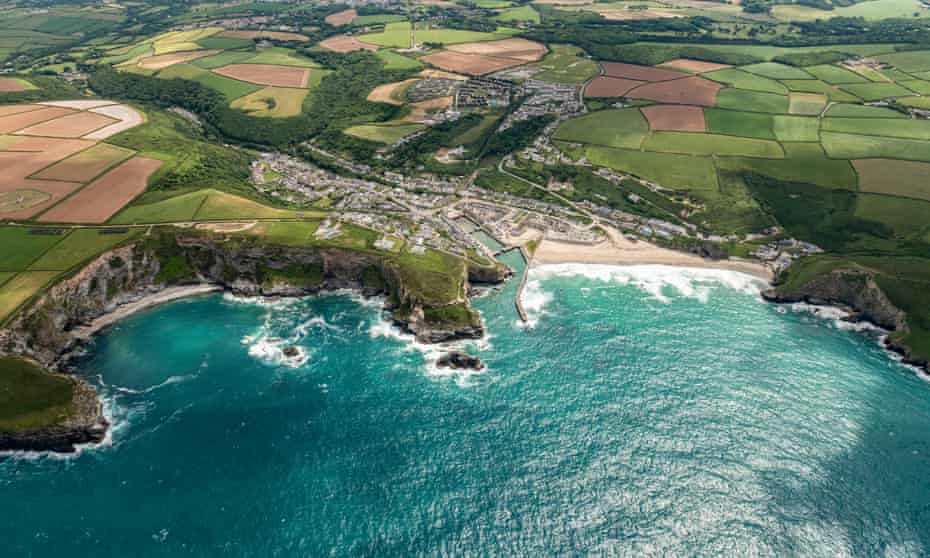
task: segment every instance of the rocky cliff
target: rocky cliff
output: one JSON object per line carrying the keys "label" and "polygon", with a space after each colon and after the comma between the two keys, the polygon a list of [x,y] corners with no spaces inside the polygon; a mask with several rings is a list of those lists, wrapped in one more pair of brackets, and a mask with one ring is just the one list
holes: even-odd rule
{"label": "rocky cliff", "polygon": [[783,303],[806,302],[812,304],[837,305],[849,308],[853,313],[850,319],[866,321],[893,332],[886,342],[888,348],[902,355],[907,363],[928,368],[928,362],[922,359],[914,358],[909,348],[898,340],[908,332],[908,327],[905,313],[895,306],[879,286],[871,273],[859,270],[839,269],[817,276],[801,286],[788,287],[784,285],[777,285],[773,288],[763,292],[763,297],[772,302]]}
{"label": "rocky cliff", "polygon": [[[79,341],[74,329],[169,285],[205,283],[218,285],[239,295],[296,296],[318,293],[325,290],[355,289],[369,296],[385,294],[388,309],[404,309],[395,315],[395,323],[415,334],[421,341],[435,343],[455,339],[481,337],[483,330],[479,316],[469,308],[465,291],[470,277],[482,282],[501,282],[510,271],[500,267],[461,269],[462,293],[453,300],[426,301],[408,288],[403,271],[390,257],[371,252],[303,246],[281,245],[259,238],[233,238],[201,231],[163,232],[101,255],[73,275],[60,281],[22,312],[0,334],[0,353],[27,356],[52,369],[58,369],[60,358]],[[80,382],[82,388],[76,391],[85,403],[74,421],[36,432],[0,433],[0,449],[47,449],[62,451],[76,443],[99,440],[107,426],[92,388]],[[442,319],[448,315],[456,319]]]}

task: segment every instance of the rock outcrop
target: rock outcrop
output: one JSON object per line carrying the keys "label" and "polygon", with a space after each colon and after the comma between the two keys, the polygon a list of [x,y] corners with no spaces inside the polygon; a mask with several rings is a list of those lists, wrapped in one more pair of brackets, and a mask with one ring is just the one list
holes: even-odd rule
{"label": "rock outcrop", "polygon": [[765,299],[777,303],[787,303],[804,302],[812,304],[843,306],[853,311],[850,319],[868,322],[895,333],[886,339],[886,347],[901,355],[906,363],[927,369],[930,364],[925,360],[914,357],[909,347],[900,341],[909,331],[905,313],[894,305],[877,283],[872,273],[866,271],[846,269],[839,269],[817,276],[800,287],[788,288],[783,285],[777,286],[762,293]]}
{"label": "rock outcrop", "polygon": [[454,370],[461,370],[465,369],[478,370],[484,369],[485,365],[478,357],[466,354],[460,351],[451,351],[442,355],[437,361],[436,365],[440,368],[450,368]]}
{"label": "rock outcrop", "polygon": [[[479,338],[484,334],[479,315],[470,310],[464,292],[456,300],[444,301],[439,307],[449,305],[464,308],[467,323],[427,320],[428,303],[410,293],[400,269],[389,259],[372,252],[276,244],[260,238],[232,239],[225,236],[197,231],[178,231],[147,238],[102,254],[73,275],[57,283],[18,315],[0,334],[0,354],[20,355],[30,357],[49,369],[58,370],[61,359],[79,340],[74,330],[122,306],[157,292],[169,285],[213,284],[240,295],[281,296],[303,296],[328,290],[353,289],[369,296],[386,295],[387,309],[404,309],[393,317],[400,327],[415,334],[421,342],[434,343],[458,339]],[[75,379],[81,385],[77,392],[85,403],[72,421],[36,432],[0,432],[0,448],[66,451],[76,443],[97,441],[105,434],[107,426],[93,388]],[[461,282],[467,287],[469,277],[482,282],[500,282],[508,276],[509,269],[501,266],[475,267],[466,272],[463,266]]]}

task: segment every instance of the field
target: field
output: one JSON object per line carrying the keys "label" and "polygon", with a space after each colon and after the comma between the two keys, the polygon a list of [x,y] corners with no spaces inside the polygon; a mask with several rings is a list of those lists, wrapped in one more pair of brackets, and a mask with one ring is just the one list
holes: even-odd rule
{"label": "field", "polygon": [[567,121],[558,128],[553,137],[558,140],[620,148],[638,149],[649,130],[647,121],[639,110],[635,109],[620,109],[601,111]]}
{"label": "field", "polygon": [[282,66],[292,66],[306,68],[317,68],[320,66],[311,59],[298,55],[295,51],[289,49],[278,47],[262,48],[247,60],[249,64],[266,64]]}
{"label": "field", "polygon": [[259,90],[263,87],[261,86],[226,77],[210,72],[196,76],[195,80],[218,91],[231,101]]}
{"label": "field", "polygon": [[521,65],[522,61],[505,58],[493,57],[474,54],[467,54],[449,51],[443,51],[422,56],[420,60],[447,71],[471,75],[482,75]]}
{"label": "field", "polygon": [[830,107],[824,116],[831,117],[845,117],[868,118],[891,118],[904,119],[909,117],[897,111],[881,107],[877,107],[864,105],[844,104],[835,104]]}
{"label": "field", "polygon": [[[228,51],[213,55],[198,58],[190,63],[198,68],[209,69],[213,69],[236,63],[244,62],[254,57],[256,53],[249,51]],[[164,78],[165,71],[158,75]]]}
{"label": "field", "polygon": [[611,77],[642,81],[653,82],[673,80],[687,78],[690,74],[646,66],[615,62],[602,62],[603,75]]}
{"label": "field", "polygon": [[843,159],[892,158],[920,161],[930,161],[930,142],[915,140],[837,133],[822,131],[821,136],[822,142],[829,157]]}
{"label": "field", "polygon": [[199,206],[194,218],[198,220],[228,220],[256,218],[295,218],[296,211],[272,208],[247,199],[217,191],[210,191],[208,196]]}
{"label": "field", "polygon": [[715,109],[705,109],[705,117],[707,121],[707,131],[712,133],[762,139],[775,139],[772,116],[767,114]]}
{"label": "field", "polygon": [[485,41],[506,38],[509,34],[500,30],[494,33],[442,28],[430,28],[420,23],[411,36],[412,24],[406,21],[387,23],[383,31],[361,35],[358,39],[365,43],[390,48],[409,48],[411,44],[411,37],[417,43],[433,43],[447,45],[472,42]]}
{"label": "field", "polygon": [[173,65],[191,61],[200,58],[217,54],[221,51],[215,50],[197,50],[197,51],[158,55],[140,59],[135,65],[139,68],[146,70],[158,71]]}
{"label": "field", "polygon": [[827,99],[821,95],[805,93],[791,93],[789,96],[789,113],[796,115],[820,115],[827,104]]}
{"label": "field", "polygon": [[778,142],[740,137],[710,134],[698,134],[674,132],[656,132],[649,136],[643,144],[643,149],[649,151],[695,155],[736,156],[778,159],[784,157],[784,153]]}
{"label": "field", "polygon": [[35,89],[35,86],[25,80],[20,78],[4,77],[0,77],[0,93],[14,92],[18,92]]}
{"label": "field", "polygon": [[529,5],[524,5],[519,7],[504,9],[494,19],[500,22],[525,22],[540,23],[541,18],[539,13]]}
{"label": "field", "polygon": [[640,109],[646,117],[651,130],[659,131],[704,132],[706,128],[705,111],[698,107],[668,105],[647,106]]}
{"label": "field", "polygon": [[368,101],[385,103],[400,106],[405,103],[407,89],[419,80],[414,78],[398,82],[389,83],[377,86],[369,93],[367,99]]}
{"label": "field", "polygon": [[730,65],[712,62],[682,58],[678,58],[662,63],[661,67],[668,69],[693,73],[704,73],[717,71],[726,69],[731,67]]}
{"label": "field", "polygon": [[233,38],[254,40],[266,38],[279,41],[306,41],[310,39],[308,36],[296,33],[276,31],[263,31],[235,30],[231,31],[226,31],[220,34],[219,37],[226,37]]}
{"label": "field", "polygon": [[592,80],[585,86],[584,93],[585,98],[599,98],[622,97],[638,86],[642,85],[646,82],[603,76],[598,76]]}
{"label": "field", "polygon": [[716,170],[710,157],[699,157],[666,153],[656,153],[596,146],[589,146],[585,152],[588,158],[593,164],[623,170],[645,179],[653,181],[666,187],[689,191],[696,190],[716,189],[717,185]]}
{"label": "field", "polygon": [[560,83],[581,84],[598,75],[600,71],[598,64],[592,60],[582,57],[581,49],[572,45],[550,44],[550,52],[540,61],[532,65],[543,70],[533,75],[534,79]]}
{"label": "field", "polygon": [[16,272],[28,269],[31,264],[64,238],[64,235],[52,234],[33,234],[31,229],[24,227],[0,227],[0,271],[7,272]]}
{"label": "field", "polygon": [[930,140],[930,122],[922,120],[883,119],[875,118],[825,118],[823,122],[823,130],[842,133],[924,140]]}
{"label": "field", "polygon": [[134,229],[123,232],[117,232],[88,228],[74,230],[47,251],[29,266],[29,271],[66,271],[78,265],[100,253],[112,248],[143,233],[142,229]]}
{"label": "field", "polygon": [[305,88],[312,70],[308,69],[285,66],[249,63],[250,64],[233,64],[212,70],[219,75],[255,84],[279,87]]}
{"label": "field", "polygon": [[6,430],[31,429],[59,423],[74,412],[72,401],[75,381],[67,376],[48,373],[32,363],[19,359],[4,357],[0,359],[0,367],[4,371],[0,376],[0,429]]}
{"label": "field", "polygon": [[[861,191],[905,197],[930,201],[930,164],[917,162],[886,159],[864,159],[852,161],[859,176],[859,186]],[[924,224],[930,224],[930,220],[924,214]]]}
{"label": "field", "polygon": [[779,141],[788,142],[819,142],[819,137],[820,123],[819,118],[799,116],[777,115],[773,117],[774,123],[773,129],[776,137]]}
{"label": "field", "polygon": [[727,84],[737,88],[743,89],[780,94],[787,94],[787,89],[784,85],[777,81],[732,68],[712,72],[704,75],[705,77],[721,83]]}
{"label": "field", "polygon": [[304,101],[309,93],[306,89],[302,89],[271,87],[267,87],[234,100],[230,106],[248,112],[251,116],[281,118],[295,116],[301,114]]}
{"label": "field", "polygon": [[626,95],[632,98],[650,100],[663,103],[708,106],[715,106],[717,102],[717,96],[722,86],[715,82],[696,76],[645,84],[634,89]]}
{"label": "field", "polygon": [[212,190],[199,190],[155,202],[128,206],[110,221],[114,224],[159,223],[192,221],[194,216]]}
{"label": "field", "polygon": [[51,121],[47,121],[30,126],[18,132],[19,134],[28,135],[61,138],[78,138],[117,122],[117,121],[106,116],[92,112],[86,111],[72,114],[68,114]]}
{"label": "field", "polygon": [[805,68],[805,70],[813,76],[831,85],[864,83],[869,81],[859,74],[848,70],[839,66],[825,64]]}
{"label": "field", "polygon": [[416,59],[401,55],[389,50],[380,50],[376,53],[379,58],[383,60],[385,64],[385,69],[392,70],[411,70],[420,68],[423,64]]}
{"label": "field", "polygon": [[105,174],[74,195],[45,213],[40,217],[41,221],[56,222],[103,223],[115,214],[125,205],[145,190],[149,177],[162,165],[161,161],[139,157],[136,157],[118,166]]}
{"label": "field", "polygon": [[376,45],[361,41],[353,37],[342,35],[326,38],[318,44],[323,49],[339,53],[345,53],[360,50],[376,51],[379,47]]}
{"label": "field", "polygon": [[921,51],[910,51],[887,54],[876,57],[882,61],[888,63],[905,72],[912,73],[917,72],[930,71],[930,51],[926,50]]}
{"label": "field", "polygon": [[789,109],[789,99],[785,96],[768,93],[757,92],[732,88],[728,88],[719,92],[717,99],[717,107],[754,112],[781,113],[787,113]]}
{"label": "field", "polygon": [[866,101],[872,101],[897,97],[905,97],[913,94],[911,91],[901,86],[894,83],[865,83],[861,84],[855,84],[843,85],[842,89]]}
{"label": "field", "polygon": [[347,9],[329,15],[324,18],[325,23],[335,26],[340,26],[350,24],[359,15],[355,9]]}
{"label": "field", "polygon": [[362,139],[378,143],[389,144],[393,144],[407,136],[421,130],[425,127],[419,124],[405,124],[383,125],[372,124],[370,125],[361,125],[353,126],[345,130],[345,134]]}
{"label": "field", "polygon": [[814,77],[799,68],[774,62],[765,62],[741,67],[743,71],[776,80],[796,80],[811,79]]}
{"label": "field", "polygon": [[40,179],[85,182],[90,181],[114,165],[132,156],[134,152],[130,150],[104,143],[100,143],[59,162],[37,173],[36,177]]}
{"label": "field", "polygon": [[0,322],[5,320],[24,303],[34,296],[60,273],[55,270],[50,272],[21,272],[0,286]]}

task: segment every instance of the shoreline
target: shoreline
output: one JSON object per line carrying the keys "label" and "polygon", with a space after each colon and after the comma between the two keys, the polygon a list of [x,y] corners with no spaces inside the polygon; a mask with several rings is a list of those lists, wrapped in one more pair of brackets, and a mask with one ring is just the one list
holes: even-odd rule
{"label": "shoreline", "polygon": [[147,293],[136,299],[119,305],[95,319],[91,323],[77,327],[72,330],[75,337],[83,341],[88,340],[102,330],[116,323],[121,320],[144,310],[170,302],[199,295],[225,291],[222,286],[210,284],[198,284],[166,288]]}
{"label": "shoreline", "polygon": [[715,260],[706,259],[696,255],[660,247],[644,241],[633,241],[614,233],[611,238],[595,245],[576,244],[545,239],[541,241],[529,264],[530,268],[552,264],[594,264],[623,266],[642,265],[665,265],[685,267],[730,270],[744,273],[763,280],[770,285],[775,276],[767,266],[753,261],[733,259]]}

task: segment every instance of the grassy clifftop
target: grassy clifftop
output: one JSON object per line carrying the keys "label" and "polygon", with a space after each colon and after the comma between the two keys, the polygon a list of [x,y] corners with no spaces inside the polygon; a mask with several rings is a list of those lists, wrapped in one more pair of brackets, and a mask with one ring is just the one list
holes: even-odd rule
{"label": "grassy clifftop", "polygon": [[73,400],[75,382],[66,376],[49,373],[30,361],[18,358],[0,358],[0,430],[27,430],[38,429],[63,423],[76,412]]}

